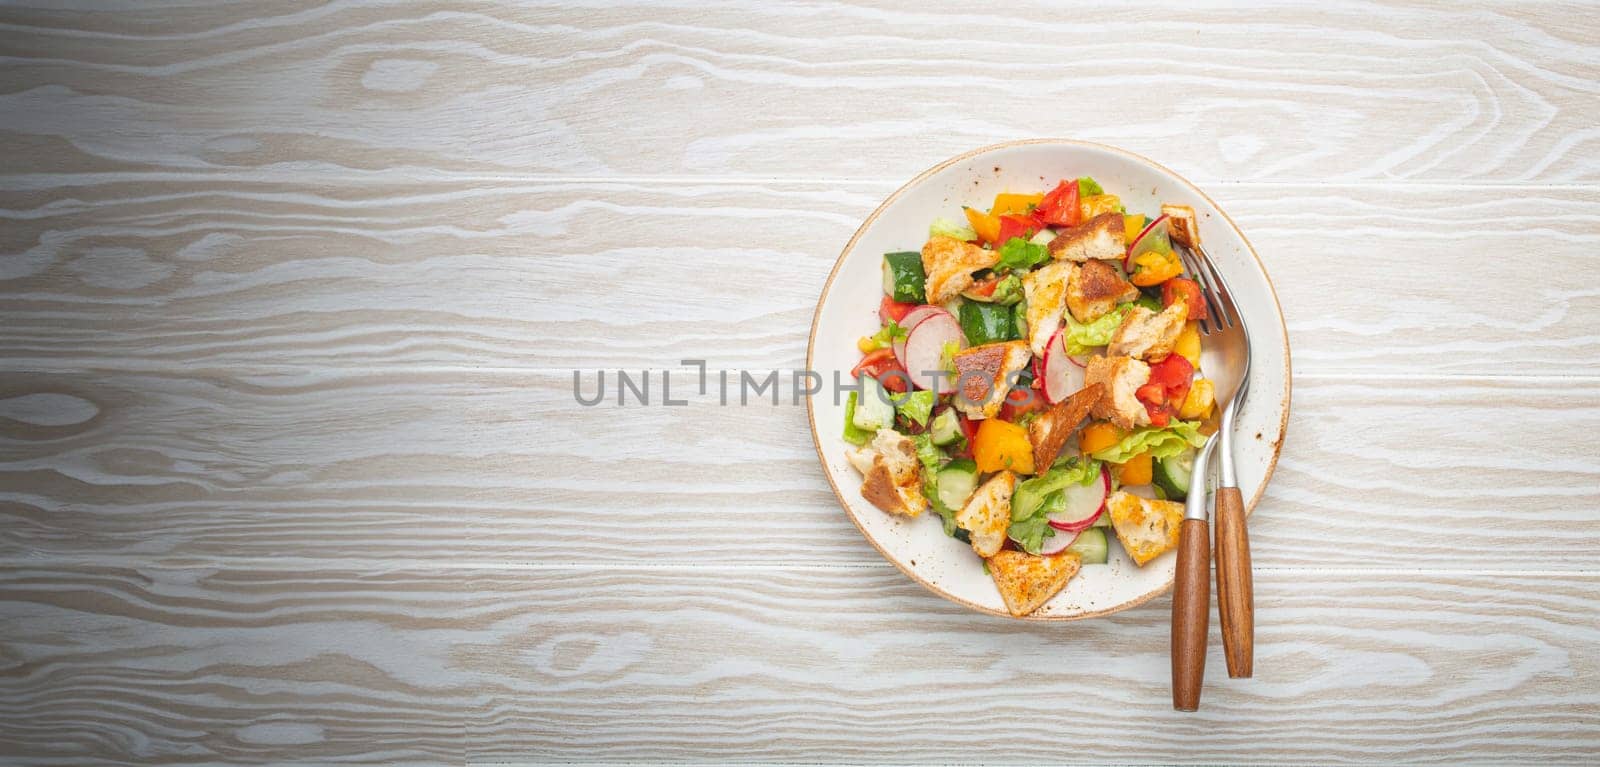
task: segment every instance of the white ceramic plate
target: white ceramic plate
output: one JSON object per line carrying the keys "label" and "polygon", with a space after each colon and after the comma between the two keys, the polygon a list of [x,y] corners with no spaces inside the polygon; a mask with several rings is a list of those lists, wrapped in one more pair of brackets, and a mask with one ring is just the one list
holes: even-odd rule
{"label": "white ceramic plate", "polygon": [[[859,494],[860,476],[845,460],[846,443],[841,439],[845,397],[833,395],[835,375],[845,383],[860,357],[855,341],[880,327],[876,312],[882,295],[880,264],[884,252],[921,249],[931,220],[940,216],[960,220],[962,204],[986,209],[998,192],[1042,192],[1066,177],[1093,176],[1109,193],[1118,194],[1130,213],[1156,214],[1162,202],[1190,205],[1196,211],[1204,245],[1230,285],[1251,332],[1253,367],[1250,394],[1238,417],[1236,456],[1239,481],[1251,511],[1260,499],[1277,460],[1290,405],[1289,350],[1280,307],[1265,269],[1241,232],[1216,204],[1188,181],[1150,160],[1113,147],[1067,140],[1043,139],[1005,143],[976,150],[936,165],[895,192],[869,216],[844,249],[823,290],[814,318],[808,352],[808,368],[823,375],[824,391],[808,400],[811,426],[825,474],[845,510],[870,543],[910,577],[941,596],[988,614],[1007,616],[1001,597],[969,546],[943,534],[938,515],[928,512],[914,520],[888,515],[865,501]],[[1176,554],[1171,552],[1139,568],[1114,544],[1108,564],[1085,566],[1061,593],[1027,619],[1070,620],[1107,614],[1138,605],[1169,589],[1173,580]],[[1201,369],[1212,360],[1203,355]]]}

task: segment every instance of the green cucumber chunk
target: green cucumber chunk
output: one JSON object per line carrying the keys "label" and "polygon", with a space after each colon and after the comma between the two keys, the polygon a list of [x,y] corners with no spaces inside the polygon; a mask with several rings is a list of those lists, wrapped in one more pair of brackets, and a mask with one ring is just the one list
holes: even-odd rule
{"label": "green cucumber chunk", "polygon": [[896,410],[887,397],[886,393],[877,380],[864,374],[860,379],[860,393],[851,421],[857,428],[871,432],[892,425]]}
{"label": "green cucumber chunk", "polygon": [[926,278],[921,259],[921,253],[906,251],[888,253],[884,255],[885,284],[886,292],[894,301],[902,303],[923,303],[925,299],[925,284]]}
{"label": "green cucumber chunk", "polygon": [[950,462],[939,470],[937,477],[937,490],[940,501],[949,509],[959,509],[965,506],[977,487],[979,474],[975,462],[965,459],[959,459]]}
{"label": "green cucumber chunk", "polygon": [[959,323],[969,345],[975,346],[989,343],[1019,339],[1021,335],[1018,331],[1012,308],[1008,306],[967,301],[962,303],[959,310]]}
{"label": "green cucumber chunk", "polygon": [[1105,564],[1107,560],[1107,539],[1104,530],[1098,527],[1091,527],[1080,532],[1075,540],[1065,550],[1075,552],[1081,557],[1082,564]]}
{"label": "green cucumber chunk", "polygon": [[943,446],[952,444],[959,440],[963,435],[956,411],[952,408],[947,408],[934,417],[929,429],[930,436],[934,444]]}
{"label": "green cucumber chunk", "polygon": [[846,402],[843,432],[843,439],[852,444],[860,446],[865,444],[873,437],[873,432],[859,428],[855,424],[854,419],[857,408],[857,391],[850,391]]}
{"label": "green cucumber chunk", "polygon": [[1168,499],[1180,501],[1185,500],[1190,486],[1191,475],[1197,452],[1194,448],[1189,448],[1171,457],[1155,460],[1153,468],[1153,480],[1155,485],[1165,492]]}

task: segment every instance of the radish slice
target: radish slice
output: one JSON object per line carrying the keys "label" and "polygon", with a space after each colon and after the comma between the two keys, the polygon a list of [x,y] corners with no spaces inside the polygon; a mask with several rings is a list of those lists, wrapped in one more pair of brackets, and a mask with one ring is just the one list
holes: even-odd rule
{"label": "radish slice", "polygon": [[931,374],[937,371],[943,371],[942,360],[945,343],[954,342],[958,348],[965,348],[965,339],[958,322],[948,313],[932,314],[922,320],[909,333],[905,346],[905,368],[910,375],[915,386],[922,389],[932,388],[937,395],[955,390],[955,385],[947,373],[936,377]]}
{"label": "radish slice", "polygon": [[1168,215],[1163,214],[1150,222],[1128,246],[1127,254],[1123,263],[1123,272],[1130,272],[1134,257],[1156,249],[1170,250],[1171,246],[1167,226]]}
{"label": "radish slice", "polygon": [[[948,314],[945,310],[940,307],[931,305],[921,305],[907,312],[898,324],[907,331],[907,339],[911,330],[923,320],[935,314],[943,313]],[[902,368],[907,368],[907,361],[905,351],[906,339],[896,339],[892,344],[894,355]]]}
{"label": "radish slice", "polygon": [[1050,526],[1060,531],[1075,533],[1092,526],[1104,510],[1106,499],[1109,493],[1109,474],[1102,466],[1102,481],[1083,485],[1070,485],[1062,491],[1065,496],[1066,502],[1063,510],[1048,515],[1047,521]]}
{"label": "radish slice", "polygon": [[1041,546],[1039,553],[1046,556],[1058,553],[1066,549],[1074,542],[1082,530],[1074,531],[1065,531],[1057,529],[1054,535],[1044,540]]}
{"label": "radish slice", "polygon": [[1059,402],[1083,388],[1086,376],[1085,368],[1075,363],[1066,352],[1062,331],[1058,330],[1052,337],[1045,349],[1043,386],[1045,397],[1052,404]]}

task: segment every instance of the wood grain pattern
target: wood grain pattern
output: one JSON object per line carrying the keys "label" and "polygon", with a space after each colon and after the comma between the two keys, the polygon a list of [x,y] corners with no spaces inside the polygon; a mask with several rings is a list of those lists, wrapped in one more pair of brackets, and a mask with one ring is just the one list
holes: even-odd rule
{"label": "wood grain pattern", "polygon": [[0,130],[34,151],[11,159],[23,168],[226,169],[282,166],[319,171],[406,166],[449,171],[515,171],[589,175],[720,174],[907,178],[934,162],[978,145],[1027,136],[1056,135],[1104,141],[1156,156],[1198,180],[1257,179],[1312,181],[1366,179],[1593,181],[1600,177],[1592,107],[1599,92],[1600,20],[1584,5],[1492,3],[1468,14],[1449,4],[1298,4],[1279,13],[1216,6],[1014,3],[977,13],[963,2],[826,4],[712,3],[518,5],[476,2],[295,4],[266,10],[252,4],[80,15],[62,10],[9,9],[1,31]]}
{"label": "wood grain pattern", "polygon": [[[69,765],[147,763],[997,762],[1593,764],[1600,754],[1600,291],[1590,286],[1600,242],[1600,16],[1587,4],[1352,2],[1244,7],[1015,2],[981,11],[953,2],[408,3],[298,0],[271,4],[11,3],[0,9],[0,762]],[[1202,712],[1170,711],[1167,599],[1102,620],[1046,627],[971,615],[908,582],[859,538],[823,482],[799,406],[718,407],[677,370],[687,407],[578,407],[569,370],[671,368],[691,358],[737,371],[801,366],[814,300],[840,248],[866,214],[906,177],[986,142],[1043,135],[1106,141],[1150,156],[1198,182],[1239,222],[1275,278],[1294,348],[1296,401],[1276,479],[1251,522],[1257,602],[1256,679],[1225,680],[1216,632]]]}
{"label": "wood grain pattern", "polygon": [[654,760],[666,750],[681,759],[922,763],[989,760],[1014,763],[1053,760],[1226,762],[1248,743],[1255,758],[1301,762],[1582,763],[1600,749],[1600,636],[1592,617],[1600,607],[1600,583],[1593,574],[1520,575],[1303,571],[1265,576],[1259,582],[1261,661],[1255,681],[1213,680],[1199,714],[1174,713],[1169,705],[1165,597],[1128,613],[1070,626],[1029,625],[972,614],[924,592],[887,565],[839,570],[789,567],[473,569],[299,572],[224,568],[17,567],[0,572],[0,611],[11,617],[0,689],[0,741],[44,763],[90,764],[97,760],[272,762],[289,753],[313,761],[435,760],[478,763],[554,758],[612,762]]}
{"label": "wood grain pattern", "polygon": [[[698,358],[715,367],[800,367],[816,298],[844,242],[894,186],[625,182],[460,182],[304,185],[207,180],[86,182],[67,191],[52,187],[0,194],[8,299],[0,308],[0,357],[16,367],[123,366],[150,371],[181,365],[421,365],[535,368],[659,368]],[[1220,185],[1211,190],[1251,239],[1278,284],[1298,373],[1600,374],[1600,288],[1549,277],[1588,272],[1600,247],[1600,192],[1586,188],[1531,188],[1477,195],[1430,187]]]}
{"label": "wood grain pattern", "polygon": [[[211,369],[188,375],[95,373],[0,375],[0,552],[19,557],[151,557],[163,561],[233,557],[399,562],[440,557],[482,562],[654,561],[682,563],[871,563],[879,560],[840,510],[817,466],[803,405],[718,405],[715,378],[704,399],[694,390],[694,371],[675,371],[674,395],[691,402],[684,407],[579,406],[568,375],[532,372],[412,371],[398,381],[391,373],[261,372],[247,376]],[[1551,381],[1534,391],[1520,382],[1447,380],[1416,389],[1386,381],[1304,378],[1296,383],[1294,417],[1270,493],[1250,523],[1258,567],[1333,566],[1538,568],[1594,571],[1600,563],[1600,458],[1587,442],[1600,428],[1600,387],[1590,381]]]}

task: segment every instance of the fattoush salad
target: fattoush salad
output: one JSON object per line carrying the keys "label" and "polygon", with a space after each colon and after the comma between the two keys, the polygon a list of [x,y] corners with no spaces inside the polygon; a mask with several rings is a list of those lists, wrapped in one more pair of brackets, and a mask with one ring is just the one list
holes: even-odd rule
{"label": "fattoush salad", "polygon": [[879,331],[857,341],[863,357],[852,372],[860,387],[848,395],[843,433],[849,462],[863,475],[862,497],[889,514],[917,517],[930,508],[942,519],[945,533],[971,545],[1014,616],[1031,614],[1062,590],[1082,567],[1107,563],[1109,546],[1120,545],[1139,567],[1176,547],[1193,458],[1214,426],[1214,388],[1199,369],[1201,338],[1196,322],[1207,314],[1199,284],[1185,277],[1173,244],[1193,246],[1200,242],[1195,212],[1188,206],[1163,204],[1155,215],[1127,212],[1120,199],[1086,177],[1063,181],[1045,193],[999,193],[987,211],[964,207],[964,220],[934,219],[920,251],[885,253]]}

